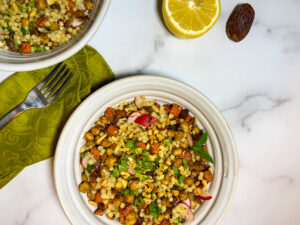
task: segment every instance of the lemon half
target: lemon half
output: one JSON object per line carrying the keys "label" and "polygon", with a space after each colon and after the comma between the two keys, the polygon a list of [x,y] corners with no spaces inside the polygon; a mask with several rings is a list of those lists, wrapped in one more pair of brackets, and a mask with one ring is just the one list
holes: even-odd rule
{"label": "lemon half", "polygon": [[163,16],[166,24],[169,30],[177,36],[183,38],[195,38],[200,36],[207,32],[216,22],[219,17],[221,9],[220,0],[163,0]]}

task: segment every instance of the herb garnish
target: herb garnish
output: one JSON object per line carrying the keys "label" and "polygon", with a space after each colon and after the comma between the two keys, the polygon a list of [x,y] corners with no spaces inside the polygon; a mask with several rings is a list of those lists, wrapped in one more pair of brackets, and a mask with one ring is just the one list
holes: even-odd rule
{"label": "herb garnish", "polygon": [[153,202],[152,202],[149,207],[151,216],[155,218],[156,220],[158,218],[161,212],[161,211],[158,207],[157,208]]}
{"label": "herb garnish", "polygon": [[194,146],[189,150],[191,150],[197,153],[203,158],[212,163],[214,163],[214,162],[211,156],[208,152],[206,152],[203,145],[206,144],[208,136],[207,132],[204,132],[200,138],[200,139],[194,142]]}

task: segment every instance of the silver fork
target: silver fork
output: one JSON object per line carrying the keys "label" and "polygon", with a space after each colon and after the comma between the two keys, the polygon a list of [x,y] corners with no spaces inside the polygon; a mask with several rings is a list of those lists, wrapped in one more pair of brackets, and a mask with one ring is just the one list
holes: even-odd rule
{"label": "silver fork", "polygon": [[56,99],[66,87],[73,75],[67,67],[60,62],[49,74],[49,75],[33,88],[29,92],[25,100],[13,109],[0,119],[0,130],[12,120],[17,116],[23,112],[28,109],[35,108],[42,108],[48,105]]}

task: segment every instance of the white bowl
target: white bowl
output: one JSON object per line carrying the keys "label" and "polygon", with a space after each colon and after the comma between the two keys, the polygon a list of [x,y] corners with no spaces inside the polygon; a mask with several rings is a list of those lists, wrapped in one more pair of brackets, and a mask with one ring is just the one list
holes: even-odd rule
{"label": "white bowl", "polygon": [[177,103],[188,109],[199,121],[199,125],[208,131],[209,136],[208,149],[215,161],[215,165],[214,179],[210,186],[210,191],[214,199],[204,202],[204,204],[195,211],[195,220],[190,224],[213,225],[219,224],[230,204],[235,191],[237,179],[237,156],[234,141],[230,129],[220,113],[212,103],[195,89],[178,81],[163,77],[142,75],[140,76],[133,76],[115,81],[101,88],[86,99],[74,112],[66,124],[61,134],[57,147],[55,156],[54,169],[55,182],[58,195],[62,206],[71,223],[76,225],[89,224],[93,225],[100,224],[114,224],[119,225],[119,221],[111,221],[104,216],[100,217],[93,214],[94,208],[88,205],[86,196],[78,192],[78,186],[81,181],[81,173],[79,165],[79,148],[84,144],[83,137],[84,133],[92,127],[94,123],[103,113],[108,106],[113,106],[125,100],[131,100],[136,96],[142,95],[155,98],[163,102],[173,103]]}
{"label": "white bowl", "polygon": [[27,71],[34,70],[47,67],[58,63],[70,57],[76,53],[84,47],[89,41],[96,32],[98,28],[102,22],[109,7],[111,0],[94,0],[94,7],[91,11],[89,21],[85,25],[85,27],[68,42],[65,43],[48,51],[26,54],[22,55],[18,53],[6,50],[0,48],[0,70],[11,71]]}

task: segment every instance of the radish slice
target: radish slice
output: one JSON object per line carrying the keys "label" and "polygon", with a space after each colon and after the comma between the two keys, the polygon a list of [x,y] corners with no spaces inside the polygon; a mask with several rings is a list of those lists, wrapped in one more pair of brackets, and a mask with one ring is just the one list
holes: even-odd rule
{"label": "radish slice", "polygon": [[190,133],[188,133],[187,138],[188,145],[191,147],[193,147],[194,143],[192,136]]}
{"label": "radish slice", "polygon": [[76,18],[71,25],[73,28],[79,27],[85,22]]}
{"label": "radish slice", "polygon": [[140,109],[141,109],[143,105],[142,104],[143,100],[142,100],[141,96],[137,96],[139,97],[135,97],[134,102],[137,108]]}
{"label": "radish slice", "polygon": [[140,125],[147,127],[152,124],[156,123],[158,120],[157,118],[153,117],[149,114],[144,114],[140,115],[140,116],[136,118],[134,122]]}
{"label": "radish slice", "polygon": [[157,118],[153,117],[152,118],[149,124],[150,124],[150,125],[155,123],[159,120]]}
{"label": "radish slice", "polygon": [[134,102],[137,108],[141,109],[144,106],[151,106],[155,103],[155,99],[151,99],[143,98],[140,96],[136,97],[135,96]]}
{"label": "radish slice", "polygon": [[212,199],[212,196],[207,192],[205,192],[203,193],[198,197],[202,200],[208,200]]}
{"label": "radish slice", "polygon": [[192,211],[189,206],[185,203],[183,202],[181,202],[177,204],[177,207],[180,207],[181,209],[183,208],[184,210],[180,210],[180,217],[185,220],[191,222],[194,220],[194,215]]}
{"label": "radish slice", "polygon": [[129,116],[127,120],[128,125],[129,124],[133,123],[136,119],[138,117],[142,115],[140,112],[136,111],[134,112],[132,112]]}
{"label": "radish slice", "polygon": [[189,198],[188,198],[184,201],[182,202],[186,204],[191,208],[191,202]]}
{"label": "radish slice", "polygon": [[[150,117],[152,116],[149,114],[144,114],[136,118],[134,122],[143,126],[148,127],[149,125],[149,123],[152,119]],[[150,119],[150,121],[148,120]]]}
{"label": "radish slice", "polygon": [[93,158],[93,155],[88,152],[86,156],[82,159],[81,163],[83,168],[86,169],[87,169],[87,166],[89,159]]}

